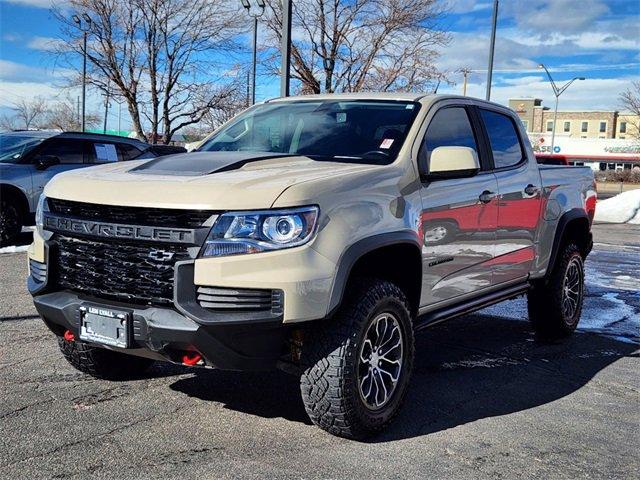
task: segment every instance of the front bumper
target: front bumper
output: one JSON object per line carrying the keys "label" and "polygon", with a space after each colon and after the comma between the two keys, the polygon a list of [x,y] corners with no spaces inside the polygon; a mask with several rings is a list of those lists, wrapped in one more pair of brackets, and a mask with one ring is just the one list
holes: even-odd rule
{"label": "front bumper", "polygon": [[89,298],[69,291],[58,291],[34,296],[35,307],[47,326],[57,335],[62,335],[65,330],[71,330],[78,338],[80,326],[80,307],[89,305],[110,307],[129,312],[132,319],[131,343],[133,348],[123,349],[104,347],[124,353],[173,362],[181,364],[184,353],[198,352],[203,358],[205,365],[225,370],[270,370],[275,368],[278,362],[286,353],[288,329],[280,320],[273,320],[248,323],[201,324],[174,309],[133,305]]}

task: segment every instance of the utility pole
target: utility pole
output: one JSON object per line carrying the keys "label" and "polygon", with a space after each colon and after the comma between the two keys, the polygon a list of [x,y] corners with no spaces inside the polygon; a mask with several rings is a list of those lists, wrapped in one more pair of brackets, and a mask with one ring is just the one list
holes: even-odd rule
{"label": "utility pole", "polygon": [[280,94],[283,98],[289,96],[290,84],[290,65],[291,43],[291,20],[292,0],[283,0],[282,34],[281,49],[281,79]]}
{"label": "utility pole", "polygon": [[[92,21],[88,14],[84,13],[82,15],[82,19],[77,15],[72,15],[72,19],[73,21],[83,33],[83,62],[82,85],[82,108],[81,131],[85,132],[86,102],[86,71],[87,49],[87,40],[88,32],[91,27]],[[82,21],[84,19],[84,27]]]}
{"label": "utility pole", "polygon": [[107,126],[108,115],[109,101],[109,85],[107,85],[106,95],[105,100],[105,110],[103,128],[103,134],[106,134]]}
{"label": "utility pole", "polygon": [[464,80],[463,81],[463,88],[462,95],[465,96],[467,95],[467,90],[468,76],[471,72],[471,70],[467,68],[463,68],[460,70],[463,75]]}
{"label": "utility pole", "polygon": [[489,101],[491,93],[492,79],[495,46],[496,34],[499,0],[494,0],[492,22],[492,29],[491,34],[489,54],[488,69],[487,79],[486,94],[486,100]]}
{"label": "utility pole", "polygon": [[80,110],[80,96],[77,96],[77,102],[76,106],[77,114],[77,124],[79,127],[81,123]]}
{"label": "utility pole", "polygon": [[554,155],[555,137],[557,118],[559,99],[560,95],[576,80],[585,80],[585,77],[575,77],[562,86],[561,87],[557,87],[549,71],[545,65],[541,63],[537,68],[544,69],[547,75],[555,96],[555,101],[554,116],[552,133],[551,146],[551,155]]}

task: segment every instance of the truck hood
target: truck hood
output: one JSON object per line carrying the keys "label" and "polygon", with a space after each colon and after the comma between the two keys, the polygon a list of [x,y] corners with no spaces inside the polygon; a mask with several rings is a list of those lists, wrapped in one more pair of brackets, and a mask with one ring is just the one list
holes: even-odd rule
{"label": "truck hood", "polygon": [[270,208],[283,191],[294,184],[378,168],[374,166],[336,162],[316,161],[304,156],[254,152],[195,152],[164,157],[148,160],[122,162],[75,170],[56,175],[47,185],[44,192],[46,196],[67,200],[110,205],[196,209],[233,210]]}

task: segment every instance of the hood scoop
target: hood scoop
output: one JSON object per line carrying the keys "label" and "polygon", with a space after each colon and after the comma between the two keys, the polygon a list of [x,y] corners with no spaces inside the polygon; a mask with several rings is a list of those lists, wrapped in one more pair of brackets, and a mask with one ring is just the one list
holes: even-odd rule
{"label": "hood scoop", "polygon": [[199,176],[238,169],[248,163],[261,160],[294,156],[296,155],[270,152],[246,152],[230,151],[228,152],[197,152],[160,157],[144,163],[130,170],[130,173],[158,175]]}

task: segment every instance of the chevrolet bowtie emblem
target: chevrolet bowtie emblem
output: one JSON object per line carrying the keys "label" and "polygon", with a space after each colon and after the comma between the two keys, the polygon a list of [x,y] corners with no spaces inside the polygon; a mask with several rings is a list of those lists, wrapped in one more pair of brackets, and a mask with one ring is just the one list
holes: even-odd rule
{"label": "chevrolet bowtie emblem", "polygon": [[163,261],[167,261],[172,259],[174,255],[174,252],[172,252],[164,250],[157,249],[153,249],[149,251],[148,257],[155,260]]}

